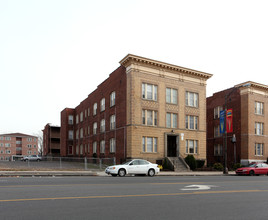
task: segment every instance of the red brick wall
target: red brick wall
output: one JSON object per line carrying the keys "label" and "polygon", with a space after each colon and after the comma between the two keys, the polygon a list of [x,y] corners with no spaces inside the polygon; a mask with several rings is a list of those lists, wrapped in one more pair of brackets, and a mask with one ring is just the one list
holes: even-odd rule
{"label": "red brick wall", "polygon": [[[125,137],[126,115],[126,72],[125,67],[121,66],[110,74],[108,78],[98,86],[96,90],[89,94],[87,98],[80,103],[71,113],[66,109],[61,112],[61,148],[62,156],[68,156],[68,150],[68,130],[73,128],[73,134],[74,138],[73,143],[73,156],[89,157],[93,157],[93,142],[97,141],[97,157],[109,158],[116,157],[117,161],[124,160],[126,155],[125,148],[125,143],[126,139]],[[114,114],[116,115],[116,129],[110,132],[110,116]],[[116,153],[110,153],[110,138],[116,138]],[[116,92],[115,105],[110,108],[110,94],[114,91]],[[68,127],[68,114],[72,113],[74,116],[74,123],[73,127]],[[100,155],[100,141],[105,139],[105,153]],[[105,118],[105,132],[100,134],[100,121]],[[100,112],[100,101],[105,97],[105,111]],[[93,122],[97,122],[98,126],[96,135],[93,134]],[[93,107],[94,103],[97,103],[97,114],[93,116]],[[81,127],[83,130],[83,138],[80,138],[80,133]],[[84,148],[90,145],[90,150],[88,153]],[[79,154],[76,154],[76,150],[75,146],[79,146]],[[76,141],[76,135],[77,129],[79,132],[79,137]],[[82,111],[83,117],[83,121],[80,121],[80,115]],[[83,145],[82,155],[80,152],[80,146]],[[78,115],[79,123],[76,123],[76,115]],[[91,111],[88,117],[88,109]],[[90,131],[88,134],[88,126]]]}

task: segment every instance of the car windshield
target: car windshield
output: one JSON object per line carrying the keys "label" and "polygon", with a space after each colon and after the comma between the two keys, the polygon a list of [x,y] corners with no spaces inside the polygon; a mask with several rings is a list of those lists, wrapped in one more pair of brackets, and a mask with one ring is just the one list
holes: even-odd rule
{"label": "car windshield", "polygon": [[128,161],[128,162],[121,164],[124,165],[128,165],[133,161]]}
{"label": "car windshield", "polygon": [[258,164],[253,163],[255,164],[251,164],[247,167],[254,167]]}

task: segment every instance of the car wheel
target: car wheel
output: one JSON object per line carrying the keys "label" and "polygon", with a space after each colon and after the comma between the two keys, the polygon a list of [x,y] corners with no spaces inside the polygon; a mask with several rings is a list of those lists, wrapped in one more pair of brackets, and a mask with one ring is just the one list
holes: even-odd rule
{"label": "car wheel", "polygon": [[111,176],[116,177],[118,175],[116,174],[111,174]]}
{"label": "car wheel", "polygon": [[254,171],[252,169],[249,173],[250,176],[254,176]]}
{"label": "car wheel", "polygon": [[148,172],[148,176],[152,177],[156,174],[155,173],[154,169],[150,169]]}
{"label": "car wheel", "polygon": [[118,174],[120,177],[124,177],[126,175],[126,171],[124,169],[120,169],[118,172]]}
{"label": "car wheel", "polygon": [[40,162],[40,159],[38,159],[37,162]]}

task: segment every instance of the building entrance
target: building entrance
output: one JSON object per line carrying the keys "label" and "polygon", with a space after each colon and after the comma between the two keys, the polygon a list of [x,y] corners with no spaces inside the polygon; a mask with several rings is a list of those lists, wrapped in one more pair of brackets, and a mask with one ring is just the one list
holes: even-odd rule
{"label": "building entrance", "polygon": [[177,157],[178,155],[177,140],[177,136],[173,135],[167,135],[167,156],[170,157]]}

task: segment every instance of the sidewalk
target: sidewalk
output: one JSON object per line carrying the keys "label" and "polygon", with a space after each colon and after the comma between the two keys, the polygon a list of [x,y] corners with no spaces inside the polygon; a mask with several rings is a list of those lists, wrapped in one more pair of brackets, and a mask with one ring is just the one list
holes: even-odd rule
{"label": "sidewalk", "polygon": [[[0,171],[0,177],[33,177],[48,176],[52,177],[71,176],[105,176],[109,177],[108,176],[104,171],[63,171],[60,170],[56,171]],[[196,171],[184,172],[163,171],[156,176],[227,176],[223,172],[213,171],[207,171],[209,172],[202,171],[194,172]],[[229,175],[235,175],[235,171],[229,171],[229,174],[226,174]]]}

